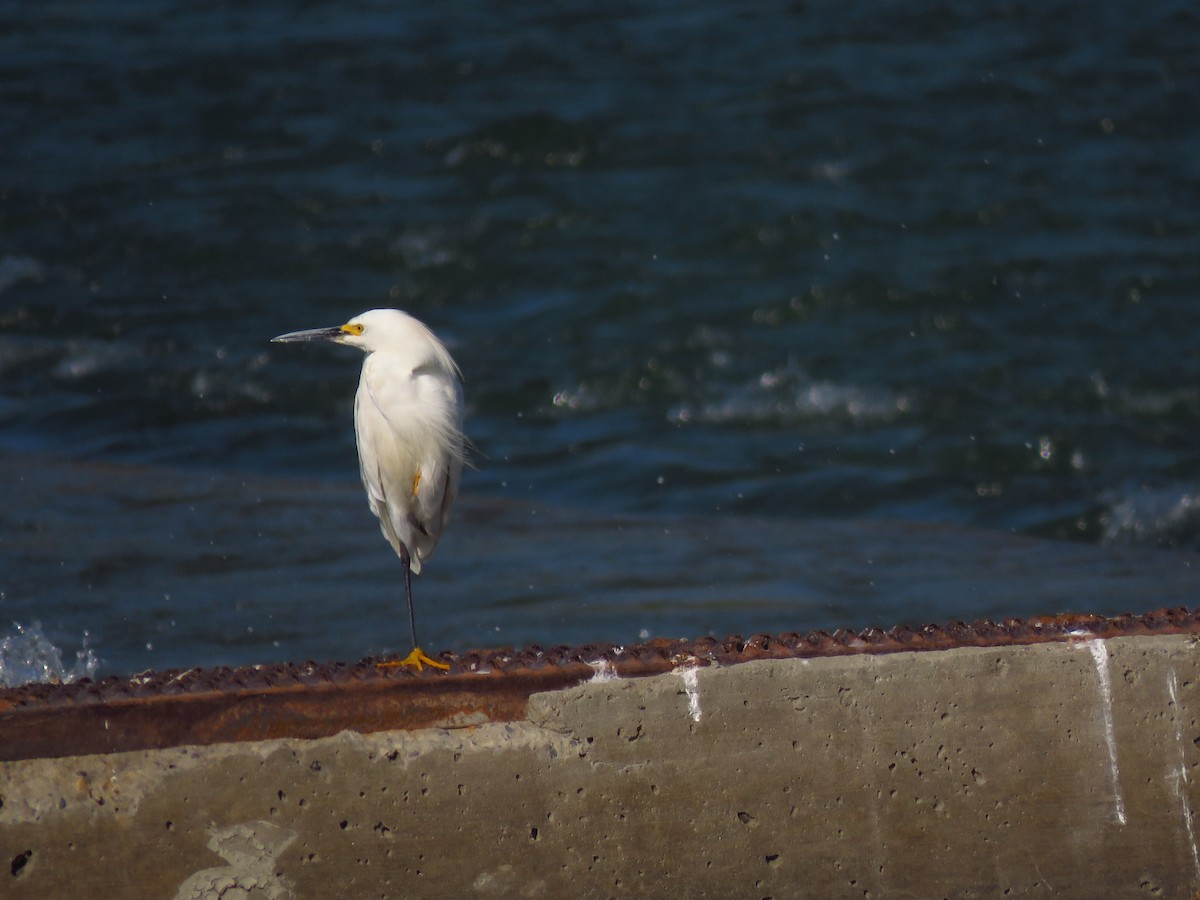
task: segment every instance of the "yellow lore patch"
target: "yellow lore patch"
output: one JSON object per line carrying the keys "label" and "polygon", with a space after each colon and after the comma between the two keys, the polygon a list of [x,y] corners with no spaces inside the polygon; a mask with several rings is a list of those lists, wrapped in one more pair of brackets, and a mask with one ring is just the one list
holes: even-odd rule
{"label": "yellow lore patch", "polygon": [[418,494],[419,486],[421,479],[421,473],[419,469],[414,476],[412,488],[412,492],[415,497]]}

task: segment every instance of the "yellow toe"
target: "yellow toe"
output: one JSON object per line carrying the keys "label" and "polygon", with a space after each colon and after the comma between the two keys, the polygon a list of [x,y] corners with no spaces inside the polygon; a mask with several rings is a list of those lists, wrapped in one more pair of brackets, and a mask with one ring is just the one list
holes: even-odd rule
{"label": "yellow toe", "polygon": [[417,647],[403,660],[392,660],[375,664],[379,668],[411,667],[418,671],[422,671],[425,665],[446,671],[451,667],[445,663],[429,657],[421,648]]}

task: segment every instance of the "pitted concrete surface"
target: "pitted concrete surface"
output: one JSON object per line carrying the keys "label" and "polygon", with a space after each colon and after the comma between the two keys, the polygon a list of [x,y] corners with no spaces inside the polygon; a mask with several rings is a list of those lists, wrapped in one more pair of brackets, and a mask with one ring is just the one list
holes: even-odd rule
{"label": "pitted concrete surface", "polygon": [[751,663],[636,679],[597,678],[576,688],[533,696],[527,721],[304,741],[282,740],[0,764],[0,837],[4,851],[0,897],[589,897],[654,896],[723,897],[1135,896],[1190,897],[1200,885],[1196,785],[1200,735],[1197,651],[1189,636],[1089,639],[1076,643]]}

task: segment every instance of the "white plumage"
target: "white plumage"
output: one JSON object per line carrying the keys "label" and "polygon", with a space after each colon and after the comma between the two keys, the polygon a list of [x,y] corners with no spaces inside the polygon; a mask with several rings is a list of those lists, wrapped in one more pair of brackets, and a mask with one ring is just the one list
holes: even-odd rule
{"label": "white plumage", "polygon": [[421,323],[399,310],[373,310],[350,321],[364,326],[362,335],[341,342],[362,346],[366,353],[355,401],[354,419],[362,480],[373,512],[380,520],[381,529],[399,556],[410,553],[412,571],[419,574],[422,562],[431,555],[448,520],[451,506],[457,496],[463,461],[462,394],[457,367],[442,343]]}
{"label": "white plumage", "polygon": [[418,647],[412,601],[410,573],[417,573],[436,548],[458,491],[464,456],[462,393],[459,370],[446,348],[426,326],[408,314],[391,308],[367,311],[341,326],[288,333],[272,339],[277,342],[326,340],[357,347],[366,353],[355,401],[354,417],[361,476],[372,510],[379,519],[381,530],[401,559],[405,570],[405,585],[414,649],[406,663],[420,668],[422,663],[445,666],[428,658]]}

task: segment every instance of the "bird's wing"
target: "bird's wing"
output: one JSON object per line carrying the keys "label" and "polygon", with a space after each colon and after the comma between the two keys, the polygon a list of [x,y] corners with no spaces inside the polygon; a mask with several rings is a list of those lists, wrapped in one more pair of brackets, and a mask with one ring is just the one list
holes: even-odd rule
{"label": "bird's wing", "polygon": [[396,377],[390,366],[373,366],[374,356],[367,358],[356,399],[355,418],[361,472],[373,512],[380,518],[382,530],[399,554],[401,545],[410,552],[414,572],[419,571],[421,560],[431,555],[447,520],[451,504],[457,493],[462,464],[461,389],[456,380],[437,370],[414,370],[407,376]]}
{"label": "bird's wing", "polygon": [[437,436],[423,443],[421,457],[418,461],[419,480],[414,486],[414,508],[412,515],[419,532],[416,551],[423,558],[427,558],[433,551],[449,518],[450,509],[457,496],[463,462],[463,449],[461,388],[456,381],[430,375],[418,375],[419,392],[425,402],[422,407],[438,410],[439,420],[432,427]]}
{"label": "bird's wing", "polygon": [[398,555],[403,545],[406,550],[412,545],[412,539],[403,528],[398,530],[392,516],[388,497],[401,495],[402,491],[391,473],[394,468],[391,462],[394,458],[394,438],[386,421],[364,385],[361,384],[355,399],[355,429],[362,482],[367,493],[370,510],[379,518],[381,530]]}

